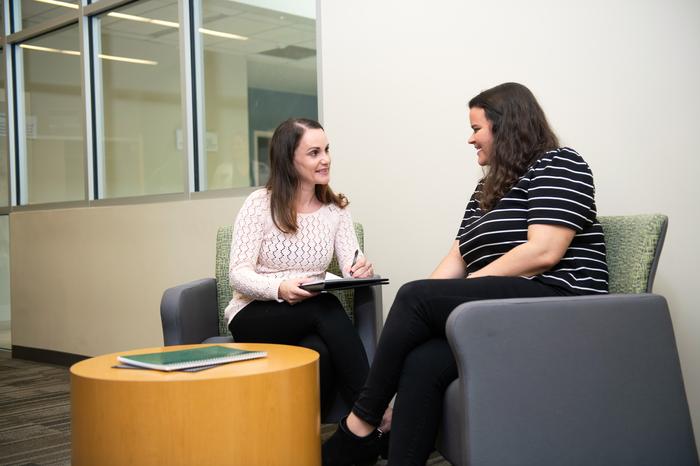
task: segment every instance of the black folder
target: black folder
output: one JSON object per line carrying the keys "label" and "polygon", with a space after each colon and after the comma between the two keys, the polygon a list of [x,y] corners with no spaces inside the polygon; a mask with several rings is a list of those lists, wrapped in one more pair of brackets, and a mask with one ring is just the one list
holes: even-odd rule
{"label": "black folder", "polygon": [[384,285],[389,283],[389,278],[374,277],[369,278],[337,278],[313,281],[300,285],[300,288],[309,291],[329,291],[347,289],[368,286]]}

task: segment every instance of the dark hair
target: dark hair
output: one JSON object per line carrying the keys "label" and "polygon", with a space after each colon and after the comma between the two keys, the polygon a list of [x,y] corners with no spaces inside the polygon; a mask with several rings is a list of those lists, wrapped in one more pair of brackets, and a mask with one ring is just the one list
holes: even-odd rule
{"label": "dark hair", "polygon": [[[280,124],[275,130],[271,139],[269,155],[270,163],[270,176],[266,184],[266,188],[270,194],[271,213],[274,224],[282,231],[286,233],[295,233],[298,227],[297,222],[297,214],[294,202],[299,183],[298,173],[294,165],[294,153],[307,129],[324,129],[319,122],[303,118],[291,118]],[[328,185],[315,185],[315,195],[322,204],[334,204],[342,209],[350,203],[343,194],[335,194]]]}
{"label": "dark hair", "polygon": [[479,196],[480,205],[483,210],[488,211],[511,189],[517,180],[540,155],[549,150],[556,149],[559,145],[557,137],[550,128],[544,113],[531,91],[526,87],[517,83],[504,83],[480,93],[469,101],[469,108],[483,108],[486,117],[492,125],[493,143],[488,167]]}

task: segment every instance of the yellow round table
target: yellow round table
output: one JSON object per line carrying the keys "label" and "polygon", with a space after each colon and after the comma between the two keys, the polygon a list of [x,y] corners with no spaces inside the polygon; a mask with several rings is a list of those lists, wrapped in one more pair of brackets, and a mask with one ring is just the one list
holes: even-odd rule
{"label": "yellow round table", "polygon": [[320,429],[318,353],[304,348],[280,345],[234,343],[223,346],[267,352],[266,358],[236,362],[197,372],[170,372],[113,368],[118,362],[116,356],[191,348],[195,345],[140,349],[101,356],[81,361],[71,367],[72,465],[230,465],[253,466],[259,465],[308,466],[320,465]]}

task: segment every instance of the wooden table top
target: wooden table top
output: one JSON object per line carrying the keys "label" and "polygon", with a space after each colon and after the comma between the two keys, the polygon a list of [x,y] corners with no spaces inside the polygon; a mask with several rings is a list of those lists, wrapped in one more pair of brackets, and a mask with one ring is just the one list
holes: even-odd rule
{"label": "wooden table top", "polygon": [[179,381],[198,381],[225,378],[253,376],[268,373],[282,371],[309,364],[318,359],[318,353],[309,349],[294,346],[260,343],[229,343],[218,345],[234,348],[257,351],[267,351],[267,357],[224,364],[213,368],[196,372],[144,370],[136,369],[120,369],[111,367],[118,364],[117,356],[165,351],[172,351],[210,345],[185,345],[162,347],[145,348],[114,353],[98,356],[81,361],[73,365],[70,369],[72,375],[85,378],[118,382],[128,382],[149,381],[156,382]]}

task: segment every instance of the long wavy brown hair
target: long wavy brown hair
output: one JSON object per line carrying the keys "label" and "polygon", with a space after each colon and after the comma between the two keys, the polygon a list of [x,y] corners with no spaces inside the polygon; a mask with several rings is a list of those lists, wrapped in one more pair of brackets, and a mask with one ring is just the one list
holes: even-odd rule
{"label": "long wavy brown hair", "polygon": [[526,87],[517,83],[504,83],[480,93],[469,101],[469,108],[477,107],[483,109],[486,117],[492,125],[493,144],[479,199],[482,210],[490,211],[496,204],[514,185],[536,159],[545,152],[559,147],[558,139],[550,127],[543,111],[531,91]]}
{"label": "long wavy brown hair", "polygon": [[[295,204],[295,198],[299,184],[299,179],[297,171],[294,165],[294,154],[305,132],[309,129],[324,129],[319,122],[303,118],[293,118],[285,121],[276,128],[271,139],[269,155],[270,163],[270,176],[266,184],[266,188],[270,194],[271,212],[274,224],[282,231],[286,233],[296,233],[298,228]],[[348,199],[342,194],[335,194],[329,186],[316,184],[315,189],[315,195],[323,205],[332,204],[344,209],[349,203]]]}

